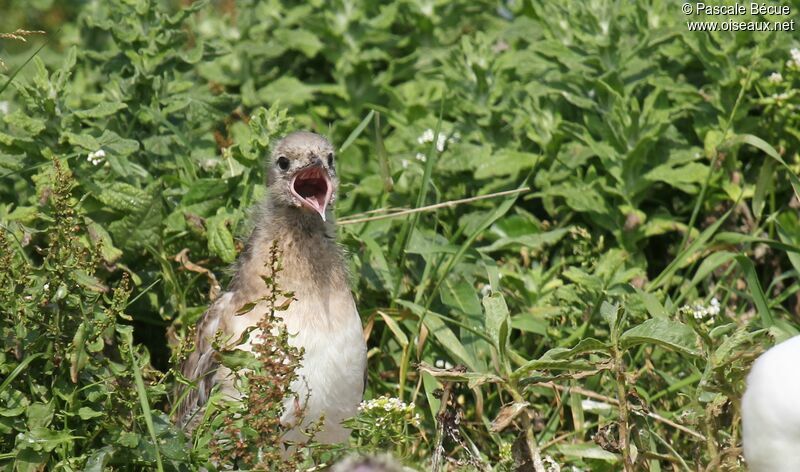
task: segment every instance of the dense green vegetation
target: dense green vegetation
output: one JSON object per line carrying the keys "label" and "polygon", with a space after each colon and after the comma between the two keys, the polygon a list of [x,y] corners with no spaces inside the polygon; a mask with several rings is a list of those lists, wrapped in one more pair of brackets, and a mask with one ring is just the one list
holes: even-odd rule
{"label": "dense green vegetation", "polygon": [[[763,348],[798,332],[800,324],[800,113],[800,37],[795,33],[689,33],[679,3],[668,1],[456,2],[429,0],[304,2],[252,1],[189,2],[9,0],[2,9],[0,32],[41,29],[46,34],[0,40],[0,233],[0,470],[195,469],[226,454],[216,430],[235,437],[234,406],[223,407],[191,441],[170,424],[176,365],[193,324],[230,277],[229,268],[248,233],[248,209],[265,194],[262,163],[270,144],[289,130],[310,129],[327,135],[340,149],[339,237],[351,254],[353,287],[370,344],[368,400],[385,395],[405,401],[375,400],[354,421],[353,447],[365,452],[389,450],[412,467],[490,470],[544,470],[594,470],[738,470],[742,467],[738,402],[750,362]],[[319,448],[293,459],[303,468],[336,460],[342,451]],[[490,196],[389,217],[394,212],[478,196]],[[242,437],[263,440],[262,432],[247,430]]]}

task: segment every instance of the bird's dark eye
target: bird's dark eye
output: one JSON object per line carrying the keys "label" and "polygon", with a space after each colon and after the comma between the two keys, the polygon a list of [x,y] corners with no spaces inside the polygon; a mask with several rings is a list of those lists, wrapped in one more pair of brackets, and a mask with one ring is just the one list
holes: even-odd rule
{"label": "bird's dark eye", "polygon": [[284,156],[280,156],[277,161],[277,163],[280,169],[286,171],[284,170],[288,170],[290,163],[288,158]]}
{"label": "bird's dark eye", "polygon": [[333,161],[334,157],[333,153],[329,153],[327,156],[327,159],[328,167],[333,167]]}

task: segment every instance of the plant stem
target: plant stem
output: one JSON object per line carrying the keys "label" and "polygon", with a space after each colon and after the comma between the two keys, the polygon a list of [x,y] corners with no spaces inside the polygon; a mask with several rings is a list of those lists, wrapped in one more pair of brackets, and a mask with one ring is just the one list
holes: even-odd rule
{"label": "plant stem", "polygon": [[624,470],[627,472],[633,472],[634,469],[630,454],[629,443],[630,430],[629,423],[629,413],[626,395],[626,382],[622,356],[622,352],[615,341],[613,349],[614,359],[614,368],[616,376],[617,392],[619,412],[619,446],[622,454]]}

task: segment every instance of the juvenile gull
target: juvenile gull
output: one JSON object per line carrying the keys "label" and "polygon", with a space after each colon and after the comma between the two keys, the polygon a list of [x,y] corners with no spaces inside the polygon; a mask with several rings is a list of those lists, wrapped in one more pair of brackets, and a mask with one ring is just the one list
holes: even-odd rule
{"label": "juvenile gull", "polygon": [[[210,307],[198,322],[194,350],[182,366],[182,372],[187,378],[197,381],[198,387],[187,395],[178,412],[179,422],[190,430],[197,420],[213,386],[218,384],[225,394],[239,399],[230,370],[218,364],[211,342],[220,330],[224,339],[238,339],[248,329],[258,324],[267,309],[262,301],[246,314],[235,314],[244,306],[266,296],[267,288],[263,280],[271,246],[276,243],[281,255],[283,270],[278,274],[277,283],[280,290],[293,292],[295,299],[286,311],[276,312],[284,321],[291,345],[305,349],[297,380],[291,384],[292,394],[284,399],[285,412],[280,423],[292,428],[285,438],[294,442],[304,439],[298,430],[325,415],[323,429],[314,437],[317,441],[329,443],[346,441],[350,432],[339,422],[354,415],[363,396],[366,362],[366,346],[362,336],[362,326],[348,283],[345,255],[336,242],[332,208],[338,186],[333,145],[322,136],[308,132],[295,132],[285,137],[275,146],[267,163],[268,196],[256,211],[253,231],[236,265],[236,271],[229,288]],[[255,330],[239,349],[251,350],[258,334]],[[301,415],[303,424],[297,424]]]}

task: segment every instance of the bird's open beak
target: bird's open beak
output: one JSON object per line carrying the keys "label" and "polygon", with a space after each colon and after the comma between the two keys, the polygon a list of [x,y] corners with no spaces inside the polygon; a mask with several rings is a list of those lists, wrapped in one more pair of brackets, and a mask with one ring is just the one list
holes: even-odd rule
{"label": "bird's open beak", "polygon": [[315,165],[299,170],[292,178],[290,185],[290,189],[293,195],[298,199],[304,207],[317,212],[324,221],[326,221],[326,209],[331,199],[333,191],[331,181],[325,169],[320,165]]}

